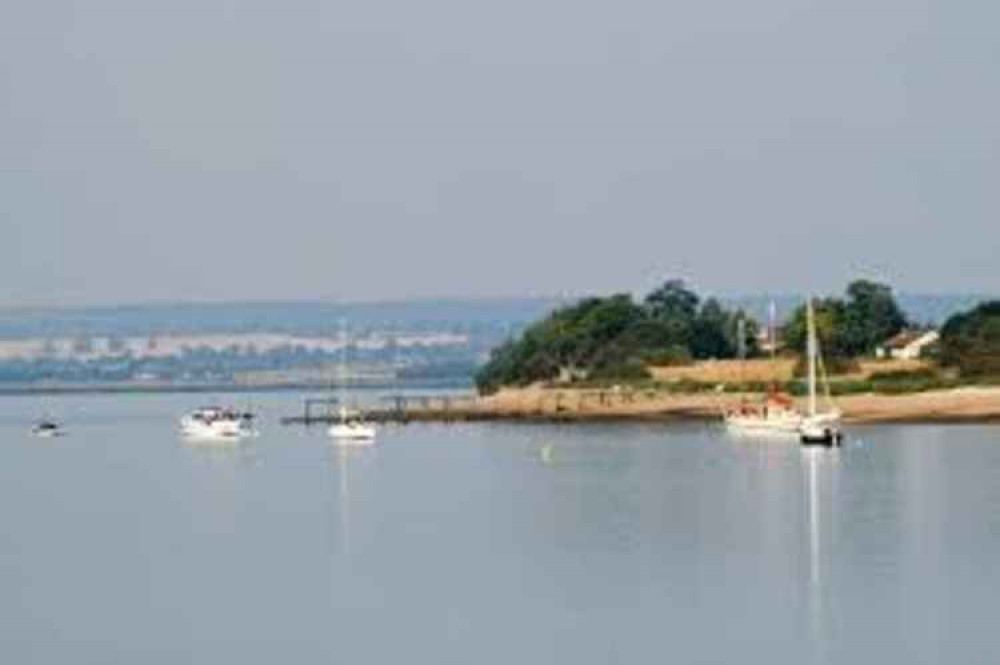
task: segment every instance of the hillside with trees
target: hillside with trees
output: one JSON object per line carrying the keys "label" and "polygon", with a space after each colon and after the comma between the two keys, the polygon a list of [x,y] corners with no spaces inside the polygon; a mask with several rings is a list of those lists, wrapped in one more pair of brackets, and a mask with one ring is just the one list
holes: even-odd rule
{"label": "hillside with trees", "polygon": [[757,325],[750,319],[744,327],[745,340],[738,340],[739,319],[744,316],[741,311],[728,309],[714,299],[703,300],[681,280],[670,280],[637,303],[630,294],[586,298],[575,304],[562,307],[494,350],[488,362],[477,374],[476,383],[481,392],[490,393],[505,385],[523,385],[560,378],[615,379],[636,379],[648,377],[646,366],[711,358],[733,358],[743,347],[752,353],[755,348]]}
{"label": "hillside with trees", "polygon": [[[703,300],[682,281],[670,280],[637,303],[629,294],[589,298],[559,309],[496,349],[476,376],[480,391],[488,394],[503,386],[519,386],[554,380],[639,380],[649,378],[649,367],[687,364],[705,359],[730,359],[739,356],[742,347],[748,357],[756,354],[759,324],[741,308],[727,307],[714,298]],[[911,325],[890,286],[867,280],[850,282],[843,297],[827,297],[814,301],[818,333],[829,368],[835,372],[857,371],[856,359],[874,356],[879,346]],[[806,309],[804,303],[795,309],[780,333],[789,355],[802,353],[806,345]],[[745,340],[738,340],[739,320],[743,320]]]}

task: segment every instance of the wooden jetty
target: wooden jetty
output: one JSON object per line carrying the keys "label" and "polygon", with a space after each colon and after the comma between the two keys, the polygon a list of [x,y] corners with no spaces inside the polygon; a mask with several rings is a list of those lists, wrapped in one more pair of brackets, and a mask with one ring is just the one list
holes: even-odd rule
{"label": "wooden jetty", "polygon": [[[471,395],[445,395],[393,394],[380,398],[385,406],[371,409],[367,408],[362,410],[366,419],[378,423],[399,423],[404,424],[411,421],[454,421],[475,419],[476,410],[471,408],[476,398]],[[285,425],[321,425],[330,424],[338,418],[337,407],[341,402],[336,398],[311,398],[304,400],[302,415],[282,418],[281,423]]]}
{"label": "wooden jetty", "polygon": [[[572,422],[626,420],[718,419],[721,398],[714,393],[682,394],[652,389],[596,389],[542,390],[524,393],[514,404],[468,394],[393,394],[383,397],[379,407],[362,409],[366,418],[375,423],[507,421]],[[338,400],[330,398],[306,400],[302,414],[282,419],[282,423],[288,425],[326,425],[336,420]]]}

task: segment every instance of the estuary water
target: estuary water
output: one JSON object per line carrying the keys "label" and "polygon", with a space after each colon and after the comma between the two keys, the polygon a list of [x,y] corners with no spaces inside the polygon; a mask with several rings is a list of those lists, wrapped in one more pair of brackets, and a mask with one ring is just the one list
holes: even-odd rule
{"label": "estuary water", "polygon": [[[840,451],[804,451],[796,444],[733,439],[711,424],[530,425],[526,424],[409,425],[385,428],[373,448],[344,448],[328,442],[323,430],[280,426],[278,418],[300,411],[298,395],[255,395],[263,435],[242,445],[192,445],[177,438],[176,419],[204,398],[187,395],[85,396],[0,400],[0,663],[202,664],[345,663],[565,664],[650,663],[987,663],[1000,661],[995,621],[1000,585],[1000,427],[880,426],[854,428]],[[27,430],[44,409],[68,423],[70,436],[50,440],[32,439]]]}

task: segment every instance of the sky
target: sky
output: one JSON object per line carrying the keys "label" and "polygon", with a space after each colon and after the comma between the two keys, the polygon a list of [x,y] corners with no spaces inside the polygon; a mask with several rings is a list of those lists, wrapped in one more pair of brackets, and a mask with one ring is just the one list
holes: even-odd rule
{"label": "sky", "polygon": [[1000,292],[1000,39],[1000,3],[984,0],[688,0],[493,0],[239,0],[40,0],[0,3],[0,305],[76,305],[187,300],[298,299],[380,300],[422,297],[552,295],[649,289],[667,277],[683,277],[701,291],[728,294],[838,291],[854,276],[883,279],[908,292]]}

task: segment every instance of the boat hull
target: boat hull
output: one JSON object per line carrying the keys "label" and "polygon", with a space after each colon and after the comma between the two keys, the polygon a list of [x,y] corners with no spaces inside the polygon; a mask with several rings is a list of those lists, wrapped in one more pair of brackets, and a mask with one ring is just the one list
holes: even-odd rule
{"label": "boat hull", "polygon": [[725,421],[727,428],[734,433],[760,435],[794,435],[798,433],[802,425],[803,418],[790,415],[777,418],[768,418],[756,416],[729,415]]}
{"label": "boat hull", "polygon": [[374,426],[366,425],[354,425],[334,424],[328,430],[328,435],[333,438],[339,441],[350,442],[360,444],[373,443],[376,437],[376,430]]}
{"label": "boat hull", "polygon": [[37,438],[57,438],[65,435],[65,431],[61,429],[37,428],[33,428],[31,434]]}
{"label": "boat hull", "polygon": [[206,417],[200,413],[183,417],[180,423],[180,431],[183,436],[190,439],[220,441],[225,440],[237,440],[255,436],[256,432],[250,419],[242,417]]}

